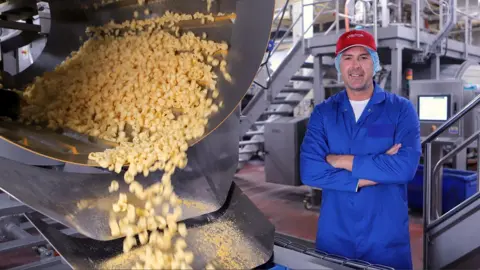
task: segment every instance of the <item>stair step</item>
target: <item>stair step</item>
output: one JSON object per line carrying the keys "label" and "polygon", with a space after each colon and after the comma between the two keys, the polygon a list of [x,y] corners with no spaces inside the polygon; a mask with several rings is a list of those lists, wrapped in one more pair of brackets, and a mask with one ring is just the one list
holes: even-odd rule
{"label": "stair step", "polygon": [[243,150],[243,149],[239,151],[239,154],[253,154],[257,153],[258,150]]}
{"label": "stair step", "polygon": [[248,141],[240,141],[239,144],[241,146],[256,144],[261,144],[265,142],[262,140],[250,140]]}
{"label": "stair step", "polygon": [[276,104],[274,105],[281,104],[292,105],[296,105],[300,103],[302,101],[300,100],[290,100],[280,99],[276,99],[272,101],[271,104]]}
{"label": "stair step", "polygon": [[302,68],[306,68],[313,69],[314,65],[312,64],[314,63],[306,62],[302,65]]}
{"label": "stair step", "polygon": [[256,130],[258,131],[249,131],[245,134],[248,136],[260,135],[264,134],[264,131],[260,131]]}
{"label": "stair step", "polygon": [[299,75],[295,75],[291,77],[291,80],[294,81],[308,81],[313,82],[313,76],[305,76]]}
{"label": "stair step", "polygon": [[277,115],[286,116],[290,116],[294,113],[290,111],[266,111],[262,114],[265,115]]}
{"label": "stair step", "polygon": [[308,88],[285,88],[281,90],[281,93],[297,93],[302,94],[302,93],[306,94],[307,93],[312,89]]}

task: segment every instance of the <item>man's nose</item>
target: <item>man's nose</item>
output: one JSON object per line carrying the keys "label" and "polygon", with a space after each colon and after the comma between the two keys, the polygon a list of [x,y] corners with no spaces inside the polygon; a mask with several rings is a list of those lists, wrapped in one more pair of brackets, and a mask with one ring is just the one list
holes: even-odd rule
{"label": "man's nose", "polygon": [[360,62],[356,59],[354,59],[352,63],[352,66],[356,68],[356,67],[360,67]]}

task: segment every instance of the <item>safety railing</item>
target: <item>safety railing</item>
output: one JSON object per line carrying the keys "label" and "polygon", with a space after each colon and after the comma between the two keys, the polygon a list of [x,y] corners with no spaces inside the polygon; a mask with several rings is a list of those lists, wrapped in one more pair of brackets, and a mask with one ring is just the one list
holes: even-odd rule
{"label": "safety railing", "polygon": [[[268,53],[267,58],[260,68],[258,72],[260,72],[263,68],[267,68],[268,79],[265,86],[255,81],[254,83],[259,86],[266,91],[272,82],[270,81],[273,76],[268,72],[268,66],[270,57],[278,51],[280,47],[286,43],[288,37],[293,31],[296,25],[301,22],[301,34],[299,38],[292,46],[292,49],[299,42],[301,42],[303,50],[306,54],[307,49],[306,48],[305,37],[308,32],[313,26],[315,22],[320,16],[325,14],[329,12],[333,13],[338,9],[339,3],[338,5],[339,0],[334,0],[336,3],[336,9],[328,10],[327,9],[328,4],[334,1],[330,0],[326,0],[314,1],[309,3],[305,3],[305,0],[301,0],[302,11],[301,11],[292,22],[287,30],[283,34],[280,40],[276,41],[275,38],[273,39],[274,45],[272,49]],[[284,14],[288,10],[292,10],[292,4],[287,0],[283,8],[276,11],[274,18],[274,22],[278,20],[277,31],[279,30],[282,23]],[[317,12],[314,18],[310,24],[305,27],[305,15],[304,8],[309,6],[313,6],[315,10],[315,8],[320,6],[321,10]],[[276,32],[276,37],[278,34]]]}
{"label": "safety railing", "polygon": [[[442,208],[441,196],[442,192],[442,171],[444,163],[477,140],[477,172],[480,167],[480,130],[476,132],[442,158],[433,166],[432,161],[432,145],[439,136],[476,107],[480,102],[480,95],[478,95],[463,108],[422,141],[422,148],[424,152],[424,182],[423,186],[424,198],[424,211],[423,215],[424,237],[423,249],[424,259],[424,269],[428,269],[428,265],[429,248],[428,243],[429,231],[434,227],[448,219],[473,202],[475,198],[471,198],[464,201],[444,214]],[[435,188],[431,188],[433,183]]]}

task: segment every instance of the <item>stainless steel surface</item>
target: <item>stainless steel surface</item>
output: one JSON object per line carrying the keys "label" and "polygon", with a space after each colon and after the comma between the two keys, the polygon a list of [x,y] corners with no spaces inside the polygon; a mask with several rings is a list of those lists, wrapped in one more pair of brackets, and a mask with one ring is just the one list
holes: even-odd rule
{"label": "stainless steel surface", "polygon": [[[237,17],[232,21],[224,18],[211,24],[201,25],[199,21],[186,24],[195,34],[207,33],[210,39],[229,42],[230,47],[227,59],[229,72],[234,80],[232,85],[221,78],[218,87],[224,106],[210,121],[206,135],[198,143],[194,143],[187,153],[189,161],[185,169],[176,171],[172,178],[174,190],[183,202],[183,219],[197,217],[217,210],[224,204],[238,161],[238,126],[239,116],[236,107],[248,89],[259,66],[266,48],[269,36],[274,4],[274,0],[217,0],[212,7],[212,12],[235,13]],[[75,229],[87,237],[99,240],[112,240],[108,223],[111,205],[118,199],[118,193],[108,194],[108,187],[111,181],[123,179],[123,173],[116,174],[105,171],[97,173],[67,166],[65,172],[28,166],[5,158],[0,158],[0,188],[20,201],[41,213],[65,225]],[[29,83],[34,77],[52,69],[74,50],[78,49],[81,44],[78,37],[83,35],[87,25],[101,25],[111,20],[119,21],[130,19],[138,1],[120,1],[95,8],[82,9],[83,5],[90,5],[93,1],[77,1],[53,0],[49,2],[51,13],[51,29],[45,49],[34,64],[18,75],[14,76],[12,86],[20,88]],[[62,134],[9,122],[0,122],[0,135],[6,142],[41,156],[76,165],[96,166],[94,162],[88,160],[89,153],[114,146],[110,142],[95,140],[66,130]],[[166,11],[185,13],[206,12],[206,3],[201,0],[172,0],[170,1],[149,1],[145,8],[149,8],[152,16],[162,15]],[[138,181],[144,186],[148,186],[160,180],[162,175],[160,170],[145,177],[139,177]],[[120,181],[120,192],[129,189],[123,181]],[[133,196],[130,200],[136,205],[141,203]],[[247,37],[256,39],[254,43],[250,41]]]}
{"label": "stainless steel surface", "polygon": [[43,259],[43,260],[25,265],[24,265],[17,267],[12,268],[9,270],[69,270],[72,268],[65,264],[63,264],[62,259],[61,257],[53,257],[51,258]]}
{"label": "stainless steel surface", "polygon": [[[387,27],[379,27],[377,32],[378,34],[378,48],[403,48],[407,50],[413,50],[417,51],[416,40],[416,28],[405,24],[391,24]],[[336,43],[340,34],[344,33],[343,29],[337,33],[330,33],[326,35],[314,35],[309,41],[309,46],[312,55],[323,54],[333,55]],[[452,58],[458,61],[465,61],[464,53],[465,47],[464,42],[458,41],[452,38],[448,38],[448,44],[441,56],[447,58]],[[472,45],[468,45],[469,59],[476,62],[480,61],[480,47]],[[424,31],[420,31],[420,46],[422,47],[428,44],[435,36],[435,34]],[[369,28],[364,28],[367,30],[373,32]],[[417,77],[415,74],[415,80]]]}
{"label": "stainless steel surface", "polygon": [[26,31],[41,32],[41,26],[39,25],[24,23],[14,22],[10,21],[0,20],[0,28],[14,29],[19,30]]}
{"label": "stainless steel surface", "polygon": [[432,223],[429,229],[428,269],[478,269],[478,263],[474,268],[456,267],[452,267],[452,264],[460,265],[461,263],[472,259],[472,255],[476,256],[477,262],[479,258],[477,252],[480,247],[480,234],[478,234],[478,225],[480,222],[480,194],[476,194],[465,201],[450,211],[443,217],[438,222]]}
{"label": "stainless steel surface", "polygon": [[[474,124],[477,117],[472,117],[472,111],[480,101],[480,97],[473,92],[463,90],[463,80],[456,80],[459,81],[457,86],[451,89],[446,89],[445,85],[436,89],[428,89],[427,84],[423,80],[423,89],[417,85],[416,89],[410,97],[413,103],[416,101],[416,96],[423,93],[430,91],[431,94],[445,94],[452,93],[452,102],[458,102],[457,107],[447,121],[444,121],[422,141],[422,147],[424,147],[424,203],[425,207],[424,218],[424,269],[443,267],[452,262],[453,258],[458,259],[465,254],[465,249],[457,249],[451,245],[454,235],[452,232],[458,229],[465,230],[465,225],[453,226],[452,223],[458,222],[464,225],[470,218],[466,214],[456,219],[453,216],[460,211],[474,202],[469,199],[442,216],[441,201],[442,186],[441,182],[442,176],[432,177],[432,168],[442,157],[441,143],[436,140],[440,138],[447,139],[458,139],[457,144],[475,131]],[[448,230],[445,226],[443,231],[437,231],[437,235],[434,235],[433,229],[434,225],[443,226],[448,223],[452,225]],[[466,69],[469,65],[462,65],[457,71],[454,77],[463,77]],[[452,134],[452,127],[456,127],[457,134]],[[430,81],[430,87],[436,83],[434,81]],[[435,237],[443,240],[434,241]],[[462,128],[463,124],[470,128]],[[432,124],[427,122],[424,125]],[[455,243],[459,240],[455,238]],[[464,145],[468,146],[469,142]]]}
{"label": "stainless steel surface", "polygon": [[[436,143],[443,142],[447,143],[452,142],[454,146],[463,142],[467,137],[472,135],[475,131],[473,130],[475,117],[474,112],[467,112],[463,118],[456,118],[455,121],[449,121],[456,113],[462,110],[475,96],[473,92],[464,90],[464,81],[460,79],[444,79],[440,80],[414,80],[410,81],[410,93],[409,97],[420,117],[419,96],[449,96],[448,112],[449,111],[448,119],[439,121],[427,120],[420,119],[420,135],[428,140],[430,134],[438,132],[439,129],[443,131],[435,140]],[[454,158],[453,162],[456,169],[462,170],[466,170],[467,166],[467,149],[462,149]],[[447,129],[441,126],[448,122],[453,123]],[[425,107],[428,111],[432,108]],[[437,152],[441,155],[442,151]],[[438,157],[437,160],[442,157]]]}
{"label": "stainless steel surface", "polygon": [[343,270],[352,269],[352,268],[333,263],[328,261],[305,254],[289,249],[288,249],[275,245],[274,248],[275,259],[275,263],[282,265],[290,269],[317,269],[327,270],[334,269]]}
{"label": "stainless steel surface", "polygon": [[273,260],[275,264],[286,266],[290,269],[358,269],[381,270],[393,270],[393,268],[387,266],[368,263],[368,262],[356,259],[351,259],[336,255],[330,254],[316,250],[315,243],[307,240],[296,238],[285,234],[277,233],[275,235],[274,257]]}
{"label": "stainless steel surface", "polygon": [[[210,39],[217,41],[226,41],[230,46],[227,58],[227,68],[233,79],[233,83],[226,82],[220,74],[218,87],[220,93],[219,99],[223,101],[224,106],[210,119],[206,132],[206,136],[222,123],[226,117],[232,113],[245,94],[253,80],[267,47],[273,15],[274,0],[222,0],[215,1],[211,11],[215,14],[221,12],[226,14],[235,13],[235,20],[222,17],[213,23],[200,24],[200,21],[188,24],[188,29],[197,34],[206,33]],[[43,52],[35,62],[23,72],[14,76],[7,87],[21,89],[35,78],[46,71],[50,71],[81,45],[80,36],[86,37],[84,33],[87,26],[94,25],[103,25],[113,19],[117,22],[131,19],[138,1],[120,1],[109,4],[101,5],[96,9],[91,6],[94,1],[83,1],[49,0],[51,16],[51,27],[47,43]],[[40,131],[19,125],[12,127],[4,122],[0,122],[0,134],[1,138],[28,150],[60,161],[92,166],[96,163],[88,160],[88,152],[94,149],[103,149],[111,147],[111,144],[88,140],[88,138],[78,139],[67,138],[68,134],[57,134],[46,131]],[[166,11],[192,14],[196,12],[206,12],[206,2],[201,0],[169,0],[165,1],[150,1],[144,6],[151,11],[151,16],[161,16]],[[65,149],[65,143],[69,149],[73,146],[82,149],[79,154],[74,154]],[[25,145],[17,140],[25,138],[26,133],[29,137],[30,144]],[[192,145],[202,140],[191,141]],[[82,9],[86,5],[91,7],[88,9]],[[250,38],[256,39],[251,43]]]}
{"label": "stainless steel surface", "polygon": [[[274,227],[237,186],[232,182],[228,200],[219,211],[185,221],[189,229],[186,239],[189,249],[195,253],[195,259],[192,265],[193,269],[203,269],[208,262],[215,259],[221,269],[233,268],[238,269],[252,269],[267,262],[273,254],[273,241]],[[122,254],[123,238],[105,242],[86,238],[76,238],[65,235],[38,219],[26,214],[27,217],[56,250],[60,253],[68,264],[75,269],[125,269],[134,266],[139,254],[144,251],[144,247],[135,248],[127,255]]]}
{"label": "stainless steel surface", "polygon": [[426,143],[422,143],[422,145],[424,156],[424,161],[423,184],[423,205],[425,205],[423,212],[423,229],[425,233],[423,240],[423,269],[429,269],[429,249],[430,247],[428,237],[426,237],[431,218],[431,207],[430,207],[432,191],[431,188],[431,180],[432,163],[431,159],[432,155],[432,142],[428,142]]}
{"label": "stainless steel surface", "polygon": [[[124,174],[117,174],[102,170],[106,173],[76,173],[57,171],[29,166],[0,157],[0,188],[22,202],[39,212],[67,226],[74,228],[86,236],[94,239],[103,240],[113,239],[109,230],[108,222],[112,204],[118,200],[118,193],[108,193],[108,187],[113,179],[122,180]],[[237,167],[238,157],[238,111],[229,117],[224,123],[200,143],[195,145],[188,150],[189,163],[185,169],[177,171],[172,177],[172,184],[176,193],[183,202],[183,218],[187,219],[215,211],[224,204],[232,179]],[[156,171],[147,177],[139,176],[137,181],[145,186],[149,186],[161,179],[162,172]],[[120,185],[119,192],[124,192],[128,194],[128,200],[138,207],[141,203],[136,197],[126,192],[129,188],[123,181],[119,181]]]}
{"label": "stainless steel surface", "polygon": [[[460,80],[448,79],[446,80],[414,80],[410,81],[410,92],[409,99],[418,111],[418,97],[424,95],[450,95],[450,103],[448,108],[450,113],[449,118],[455,114],[468,103],[471,99],[465,96],[470,94],[463,89],[463,82]],[[445,130],[441,135],[441,137],[452,138],[462,138],[467,137],[471,134],[465,136],[464,125],[465,119],[461,119],[452,125],[449,130]],[[436,130],[431,127],[436,126],[437,130],[445,121],[420,121],[420,136],[427,136]]]}
{"label": "stainless steel surface", "polygon": [[313,73],[314,79],[313,91],[314,101],[314,105],[318,105],[319,104],[325,100],[325,89],[323,81],[324,75],[323,73],[325,72],[323,65],[323,61],[322,56],[318,55],[319,56],[314,56],[314,60],[313,64],[314,68],[314,75]]}
{"label": "stainless steel surface", "polygon": [[3,236],[7,236],[10,240],[23,239],[27,238],[31,236],[28,232],[19,227],[20,223],[20,216],[10,216],[8,217],[0,217],[0,232]]}
{"label": "stainless steel surface", "polygon": [[477,164],[477,192],[480,191],[480,165],[479,167],[480,161],[480,134],[477,138],[477,160],[476,158]]}
{"label": "stainless steel surface", "polygon": [[283,117],[274,121],[266,123],[264,131],[265,141],[264,145],[265,149],[265,176],[267,182],[288,185],[297,186],[302,185],[299,168],[299,161],[300,147],[305,133],[309,118],[307,117]]}
{"label": "stainless steel surface", "polygon": [[[17,250],[28,248],[32,248],[36,246],[45,244],[46,242],[45,238],[39,235],[35,235],[27,238],[14,240],[1,243],[0,244],[0,254],[3,252],[13,252]],[[71,229],[65,229],[60,231],[66,235],[74,235],[78,234],[75,230]]]}
{"label": "stainless steel surface", "polygon": [[45,166],[59,166],[64,164],[64,163],[45,157],[38,155],[24,149],[20,148],[15,145],[5,141],[0,140],[0,156],[12,160],[20,162],[24,164],[30,165]]}
{"label": "stainless steel surface", "polygon": [[478,139],[480,135],[480,130],[479,130],[472,135],[457,146],[452,150],[445,155],[436,163],[434,167],[432,176],[435,178],[439,172],[443,167],[444,164],[458,153],[469,146],[472,143]]}

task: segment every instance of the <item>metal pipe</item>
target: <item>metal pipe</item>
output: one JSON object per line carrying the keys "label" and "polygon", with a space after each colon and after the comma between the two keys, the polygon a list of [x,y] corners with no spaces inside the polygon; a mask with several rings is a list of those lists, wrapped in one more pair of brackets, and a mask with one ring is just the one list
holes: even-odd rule
{"label": "metal pipe", "polygon": [[386,0],[381,0],[380,5],[381,3],[381,28],[386,27],[388,26],[390,22],[390,18],[389,13],[390,11],[388,7],[388,1]]}
{"label": "metal pipe", "polygon": [[428,269],[429,267],[428,261],[429,257],[428,256],[429,252],[428,247],[429,249],[428,240],[428,227],[430,223],[431,207],[431,165],[432,145],[430,142],[425,144],[424,161],[424,167],[423,198],[423,205],[424,209],[423,214],[423,225],[424,229],[423,244],[423,260],[424,264],[423,269]]}
{"label": "metal pipe", "polygon": [[5,233],[6,233],[12,237],[13,238],[15,238],[12,240],[23,239],[27,238],[31,236],[33,236],[27,232],[23,230],[12,222],[10,222],[4,226]]}
{"label": "metal pipe", "polygon": [[257,140],[259,141],[243,141],[239,142],[239,145],[242,146],[252,144],[260,144],[265,142],[263,141]]}
{"label": "metal pipe", "polygon": [[396,22],[401,23],[402,21],[402,4],[403,6],[402,0],[397,0],[397,19],[398,21]]}
{"label": "metal pipe", "polygon": [[349,19],[354,19],[354,17],[348,15],[343,13],[339,13],[338,16],[346,19],[348,18]]}
{"label": "metal pipe", "polygon": [[323,12],[326,7],[327,6],[323,6],[321,10],[319,12],[314,18],[312,22],[305,31],[304,34],[305,35],[307,31],[309,31],[312,26],[313,26],[315,22],[318,18],[319,16],[323,14]]}
{"label": "metal pipe", "polygon": [[439,31],[443,28],[444,14],[444,8],[441,2],[439,5]]}
{"label": "metal pipe", "polygon": [[24,23],[17,22],[4,20],[0,20],[0,28],[14,29],[24,31],[41,32],[41,26],[39,25]]}
{"label": "metal pipe", "polygon": [[295,21],[291,25],[288,29],[284,34],[278,43],[271,52],[271,55],[273,55],[277,50],[280,45],[285,39],[292,30],[294,27],[298,22],[301,17],[302,16],[298,16]]}
{"label": "metal pipe", "polygon": [[318,1],[306,4],[303,6],[308,6],[320,4],[326,3],[330,3],[332,1],[328,0],[324,0],[322,1]]}
{"label": "metal pipe", "polygon": [[[469,18],[467,17],[464,18],[465,22],[464,40],[464,56],[466,60],[468,56],[468,52],[469,36]],[[468,4],[468,1],[467,2]]]}
{"label": "metal pipe", "polygon": [[246,134],[247,136],[260,135],[264,134],[264,131],[262,130],[258,131],[260,130],[255,130],[257,131],[248,131]]}
{"label": "metal pipe", "polygon": [[350,29],[349,24],[349,17],[348,12],[349,14],[348,5],[350,1],[351,0],[347,0],[345,3],[344,9],[345,15],[345,26],[346,32],[349,32]]}
{"label": "metal pipe", "polygon": [[377,17],[378,13],[377,0],[373,0],[373,11],[374,9],[373,16],[373,28],[375,44],[378,46],[377,28],[377,24],[378,20]]}
{"label": "metal pipe", "polygon": [[416,48],[419,49],[420,49],[420,0],[417,0],[416,3],[415,13],[416,23],[415,22],[416,30]]}
{"label": "metal pipe", "polygon": [[435,50],[441,41],[446,37],[448,38],[449,33],[455,25],[456,23],[456,11],[455,13],[456,7],[456,0],[450,0],[449,2],[450,4],[448,17],[445,26],[439,33],[431,44],[430,48],[434,50]]}
{"label": "metal pipe", "polygon": [[480,135],[478,136],[477,137],[477,192],[480,191],[480,159]]}
{"label": "metal pipe", "polygon": [[327,30],[324,34],[325,35],[327,35],[333,28],[334,27],[337,25],[337,21],[334,21]]}
{"label": "metal pipe", "polygon": [[305,29],[304,31],[305,25],[305,10],[304,0],[301,0],[301,14],[300,16],[302,17],[301,28],[301,35],[300,39],[302,44],[302,51],[305,52],[305,37],[304,39],[305,33]]}
{"label": "metal pipe", "polygon": [[439,173],[437,172],[441,169],[440,168],[446,161],[454,156],[464,149],[469,145],[475,141],[480,135],[480,130],[479,130],[472,135],[455,148],[449,152],[438,161],[433,170],[433,175],[435,178],[435,175]]}
{"label": "metal pipe", "polygon": [[339,0],[336,0],[335,3],[335,20],[336,34],[340,33],[339,32]]}
{"label": "metal pipe", "polygon": [[[468,14],[465,18],[465,30],[464,45],[465,57],[467,60],[468,54],[468,46],[470,42],[469,41],[469,24],[470,18],[469,20]],[[465,10],[468,11],[469,9],[469,0],[465,1]],[[458,10],[457,8],[454,10]]]}

